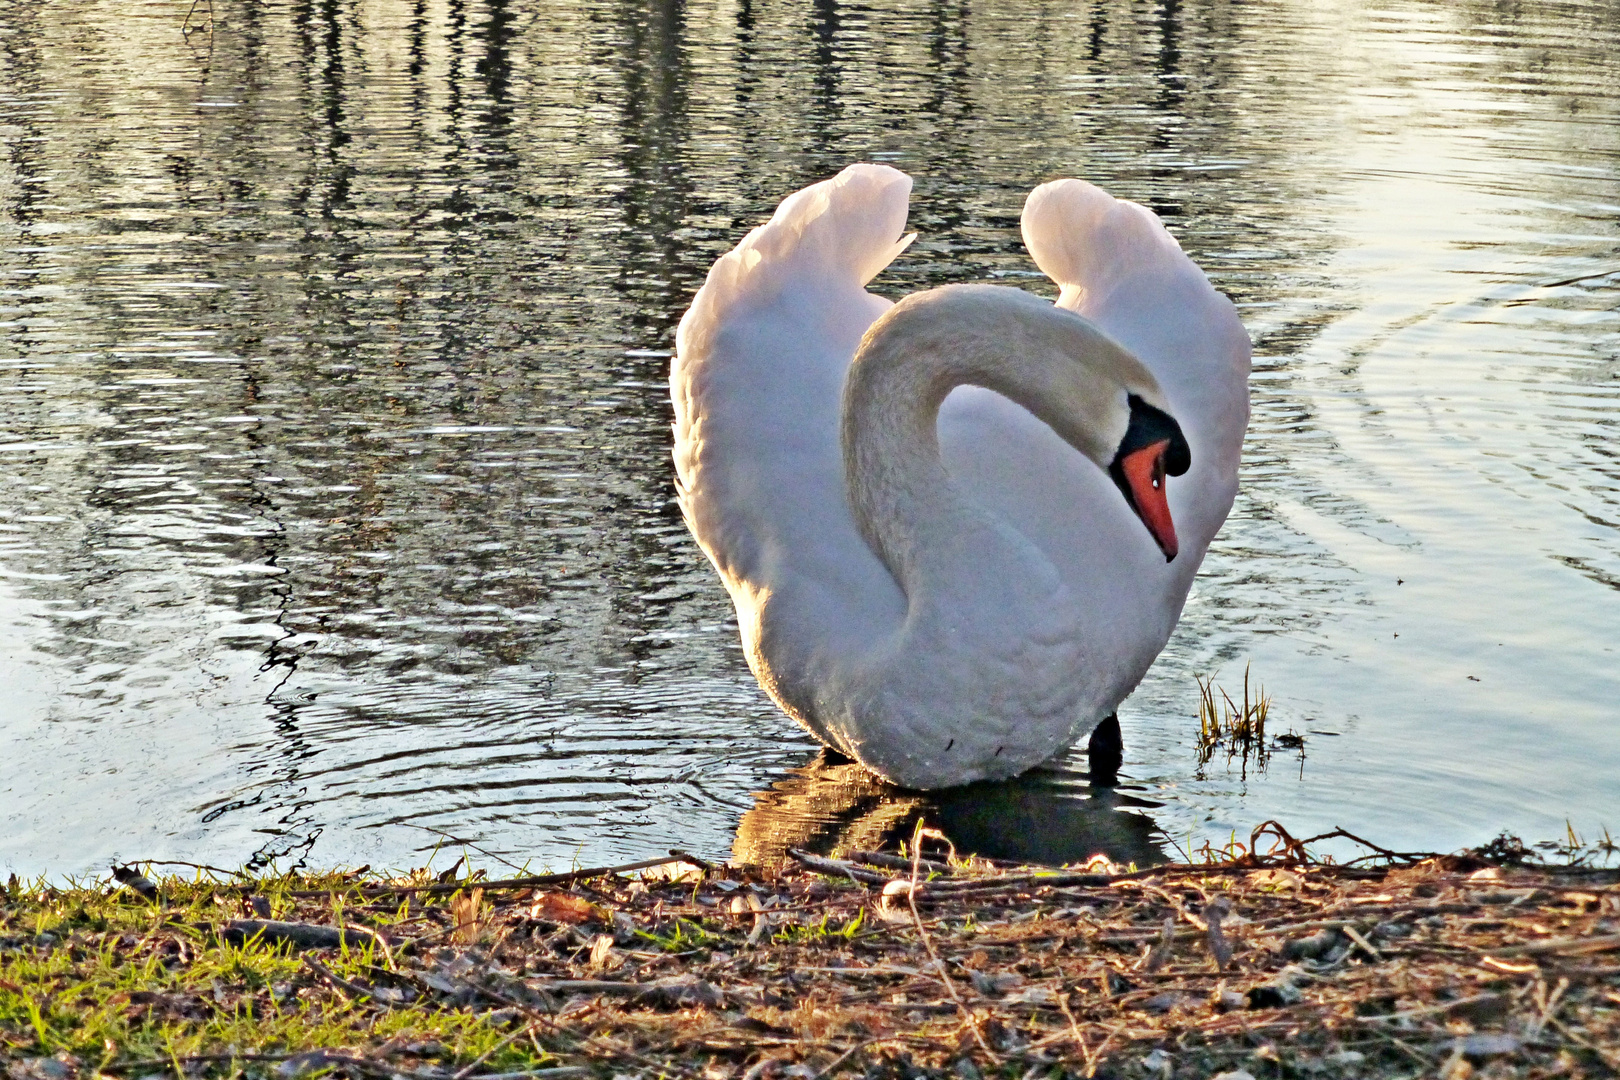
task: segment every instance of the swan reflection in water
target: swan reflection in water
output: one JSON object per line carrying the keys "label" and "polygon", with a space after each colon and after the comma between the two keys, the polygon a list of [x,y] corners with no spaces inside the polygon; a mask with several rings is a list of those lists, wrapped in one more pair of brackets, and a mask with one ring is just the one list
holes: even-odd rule
{"label": "swan reflection in water", "polygon": [[856,850],[897,850],[900,841],[910,839],[919,821],[942,832],[961,854],[1048,864],[1081,862],[1100,852],[1115,862],[1143,866],[1166,862],[1162,832],[1150,817],[1138,811],[1160,805],[1112,787],[1093,787],[1077,775],[1038,770],[1009,781],[980,783],[932,792],[919,792],[888,785],[861,766],[824,750],[817,759],[758,795],[754,806],[742,816],[733,845],[733,863],[770,869],[787,861],[787,848],[799,848],[828,856]]}

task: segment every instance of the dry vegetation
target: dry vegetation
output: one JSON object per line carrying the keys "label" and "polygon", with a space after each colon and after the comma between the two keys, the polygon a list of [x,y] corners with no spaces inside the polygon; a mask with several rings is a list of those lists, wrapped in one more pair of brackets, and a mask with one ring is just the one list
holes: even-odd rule
{"label": "dry vegetation", "polygon": [[818,1080],[822,1077],[1197,1078],[1220,1075],[1335,1077],[1606,1076],[1620,1068],[1620,873],[1523,865],[1523,848],[1426,859],[1382,853],[1383,868],[1322,865],[1274,824],[1256,837],[1272,854],[1131,872],[1101,863],[1066,871],[856,852],[839,861],[807,857],[769,872],[686,862],[499,882],[357,873],[251,879],[233,875],[56,889],[13,882],[0,907],[0,1050],[12,1078],[343,1075],[428,1080],[601,1076]]}

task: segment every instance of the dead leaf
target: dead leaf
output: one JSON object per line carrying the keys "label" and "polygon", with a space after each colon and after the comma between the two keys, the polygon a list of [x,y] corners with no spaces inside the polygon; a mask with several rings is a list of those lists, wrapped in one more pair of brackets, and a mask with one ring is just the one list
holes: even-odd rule
{"label": "dead leaf", "polygon": [[574,925],[591,921],[605,921],[599,908],[584,898],[561,892],[547,892],[537,897],[529,910],[529,917],[559,923]]}
{"label": "dead leaf", "polygon": [[456,925],[452,935],[452,940],[460,944],[473,944],[478,940],[482,927],[484,909],[483,902],[484,891],[480,888],[457,896],[451,901],[450,909]]}
{"label": "dead leaf", "polygon": [[623,963],[623,957],[614,950],[615,938],[608,934],[601,934],[596,937],[592,944],[589,961],[589,965],[592,970],[599,971],[609,970]]}
{"label": "dead leaf", "polygon": [[1282,869],[1269,868],[1256,871],[1247,875],[1247,882],[1257,887],[1270,890],[1280,890],[1284,889],[1299,890],[1304,884],[1304,879],[1301,875]]}
{"label": "dead leaf", "polygon": [[[887,883],[882,891],[878,911],[879,916],[883,921],[893,923],[909,922],[911,918],[910,902],[915,894],[912,882],[905,879],[896,879]],[[920,886],[916,891],[921,892]]]}

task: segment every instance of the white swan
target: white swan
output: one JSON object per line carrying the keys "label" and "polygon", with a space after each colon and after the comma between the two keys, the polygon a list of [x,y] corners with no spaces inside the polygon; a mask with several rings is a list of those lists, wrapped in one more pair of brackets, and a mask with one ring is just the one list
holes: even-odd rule
{"label": "white swan", "polygon": [[858,165],[786,198],[771,219],[716,262],[680,325],[671,375],[678,494],[688,524],[732,595],[747,659],[767,694],[814,735],[896,784],[926,789],[1014,775],[1050,757],[1099,724],[1137,684],[1172,632],[1199,562],[1231,506],[1248,406],[1249,341],[1234,311],[1149,211],[1074,179],[1045,184],[1027,199],[1023,235],[1038,265],[1063,287],[1057,306],[1015,288],[958,285],[914,294],[895,306],[864,288],[902,249],[910,177],[887,166]]}

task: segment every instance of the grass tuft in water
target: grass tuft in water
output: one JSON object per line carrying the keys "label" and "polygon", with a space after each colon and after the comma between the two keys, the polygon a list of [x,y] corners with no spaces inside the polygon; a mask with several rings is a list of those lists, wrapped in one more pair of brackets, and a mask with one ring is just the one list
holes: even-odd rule
{"label": "grass tuft in water", "polygon": [[1271,701],[1263,687],[1255,684],[1251,695],[1250,667],[1245,665],[1241,705],[1222,688],[1216,686],[1213,677],[1194,676],[1200,690],[1198,755],[1200,766],[1206,765],[1222,745],[1226,747],[1228,763],[1238,757],[1245,770],[1251,758],[1263,770],[1269,757],[1265,727]]}

